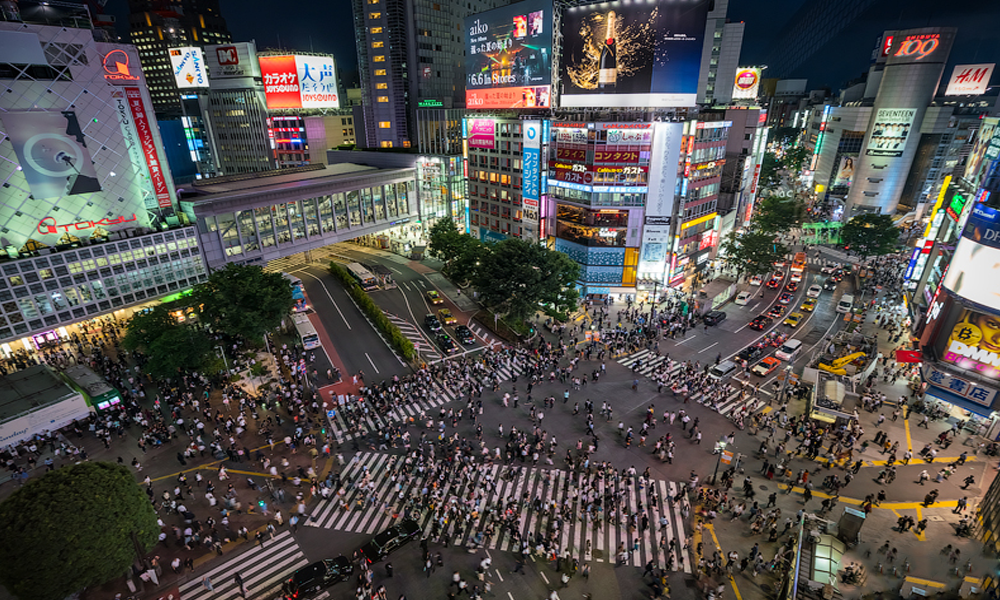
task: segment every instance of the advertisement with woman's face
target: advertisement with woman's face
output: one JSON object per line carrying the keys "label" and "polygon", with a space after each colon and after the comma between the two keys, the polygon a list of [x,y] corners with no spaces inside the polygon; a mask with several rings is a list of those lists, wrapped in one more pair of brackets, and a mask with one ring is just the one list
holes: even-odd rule
{"label": "advertisement with woman's face", "polygon": [[949,291],[989,310],[1000,310],[1000,213],[982,205],[975,205],[972,210],[962,236],[956,248],[947,273],[942,283]]}

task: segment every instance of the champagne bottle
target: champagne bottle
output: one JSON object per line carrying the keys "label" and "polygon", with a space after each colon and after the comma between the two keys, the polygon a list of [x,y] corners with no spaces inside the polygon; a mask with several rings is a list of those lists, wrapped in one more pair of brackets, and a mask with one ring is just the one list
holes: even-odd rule
{"label": "champagne bottle", "polygon": [[598,89],[604,92],[613,92],[616,85],[617,73],[615,38],[614,28],[616,15],[612,10],[607,16],[607,28],[605,42],[602,47],[599,62],[599,66]]}

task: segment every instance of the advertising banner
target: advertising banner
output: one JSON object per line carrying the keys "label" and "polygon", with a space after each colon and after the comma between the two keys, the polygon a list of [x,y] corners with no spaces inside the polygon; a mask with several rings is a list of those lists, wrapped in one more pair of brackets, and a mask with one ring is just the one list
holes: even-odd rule
{"label": "advertising banner", "polygon": [[902,157],[908,135],[910,133],[917,110],[912,108],[896,109],[881,108],[877,112],[872,131],[865,154],[869,156],[880,157]]}
{"label": "advertising banner", "polygon": [[548,0],[529,0],[465,18],[466,42],[466,108],[546,108],[551,107],[552,1]]}
{"label": "advertising banner", "polygon": [[495,121],[488,119],[472,119],[468,139],[468,144],[470,148],[491,149],[495,149]]}
{"label": "advertising banner", "polygon": [[854,174],[854,167],[855,157],[847,156],[842,156],[840,162],[832,187],[849,187],[852,182]]}
{"label": "advertising banner", "polygon": [[113,90],[112,94],[130,161],[135,171],[139,175],[138,179],[143,192],[144,208],[152,210],[159,208],[151,186],[151,181],[148,167],[145,161],[138,135],[124,91],[120,88]]}
{"label": "advertising banner", "polygon": [[648,181],[649,190],[646,206],[646,218],[657,217],[669,217],[673,216],[680,153],[684,124],[657,122],[655,126]]}
{"label": "advertising banner", "polygon": [[540,196],[541,164],[541,121],[522,121],[523,133],[523,167],[522,176],[524,205],[529,208],[537,209]]}
{"label": "advertising banner", "polygon": [[995,379],[1000,379],[1000,317],[979,312],[963,307],[958,321],[949,332],[949,336],[942,360],[966,370],[975,371],[982,375]]}
{"label": "advertising banner", "polygon": [[252,42],[240,42],[224,45],[205,46],[205,58],[209,76],[211,80],[239,77],[260,77],[261,73],[256,54],[256,45]]}
{"label": "advertising banner", "polygon": [[732,96],[733,99],[756,99],[761,77],[761,69],[756,67],[750,67],[748,68],[739,68],[737,71]]}
{"label": "advertising banner", "polygon": [[955,65],[945,93],[946,96],[963,95],[982,95],[988,87],[992,73],[995,67],[995,62],[986,64],[962,65]]}
{"label": "advertising banner", "polygon": [[988,168],[989,162],[1000,157],[1000,120],[996,117],[987,117],[982,120],[971,151],[967,160],[964,176],[972,185],[977,186]]}
{"label": "advertising banner", "polygon": [[956,247],[947,273],[942,280],[942,285],[955,294],[990,311],[1000,311],[1000,287],[996,283],[1000,273],[1000,212],[977,203],[972,209],[959,242]]}
{"label": "advertising banner", "polygon": [[573,7],[565,11],[562,18],[563,49],[561,78],[563,86],[560,102],[563,107],[665,107],[693,106],[696,102],[704,34],[710,0],[689,1],[667,0],[655,3],[632,3],[612,2]]}
{"label": "advertising banner", "polygon": [[558,143],[567,143],[586,144],[588,140],[588,134],[587,129],[577,129],[559,128],[555,130],[555,141]]}
{"label": "advertising banner", "polygon": [[936,368],[933,363],[924,363],[921,368],[922,376],[928,383],[948,391],[964,399],[986,407],[991,406],[997,395],[997,391],[989,387],[956,376]]}
{"label": "advertising banner", "polygon": [[259,56],[259,62],[264,84],[267,105],[269,109],[310,108],[339,108],[340,104],[337,92],[336,71],[333,57],[323,56],[289,55],[287,56]]}
{"label": "advertising banner", "polygon": [[139,139],[139,142],[146,162],[157,203],[158,208],[171,208],[171,199],[165,175],[156,148],[149,116],[143,106],[140,88],[124,88]]}
{"label": "advertising banner", "polygon": [[82,129],[74,111],[7,111],[2,116],[5,132],[11,142],[26,180],[35,199],[46,199],[102,191]]}
{"label": "advertising banner", "polygon": [[181,48],[171,48],[168,52],[173,73],[176,84],[179,89],[205,88],[209,86],[205,60],[200,47],[183,47]]}

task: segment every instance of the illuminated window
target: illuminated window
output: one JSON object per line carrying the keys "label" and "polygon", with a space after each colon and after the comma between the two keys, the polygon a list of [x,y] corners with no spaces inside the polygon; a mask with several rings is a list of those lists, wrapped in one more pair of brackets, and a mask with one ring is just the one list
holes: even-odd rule
{"label": "illuminated window", "polygon": [[385,60],[385,56],[383,55],[377,55],[373,57],[373,61],[376,62],[384,62]]}
{"label": "illuminated window", "polygon": [[382,27],[373,27],[371,28],[370,29],[370,33],[375,34],[380,34],[384,31]]}
{"label": "illuminated window", "polygon": [[377,99],[378,102],[387,102],[389,101],[388,96],[379,96]]}
{"label": "illuminated window", "polygon": [[369,15],[371,19],[380,19],[382,13],[378,12],[370,12]]}
{"label": "illuminated window", "polygon": [[381,121],[383,122],[379,122],[379,127],[385,129],[391,128],[391,122],[389,121]]}
{"label": "illuminated window", "polygon": [[387,74],[386,70],[384,69],[378,69],[374,72],[376,76],[386,76]]}
{"label": "illuminated window", "polygon": [[383,41],[376,41],[372,43],[372,47],[375,48],[381,48],[385,45]]}
{"label": "illuminated window", "polygon": [[377,89],[387,89],[387,83],[383,83],[377,83]]}
{"label": "illuminated window", "polygon": [[381,147],[393,147],[393,142],[391,141],[382,141],[381,143]]}

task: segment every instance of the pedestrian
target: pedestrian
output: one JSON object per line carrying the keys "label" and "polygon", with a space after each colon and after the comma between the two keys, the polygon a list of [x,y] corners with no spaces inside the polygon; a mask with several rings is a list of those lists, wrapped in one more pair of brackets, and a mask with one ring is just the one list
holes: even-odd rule
{"label": "pedestrian", "polygon": [[392,578],[393,576],[393,567],[391,563],[392,562],[387,562],[385,566],[386,574],[387,578]]}

